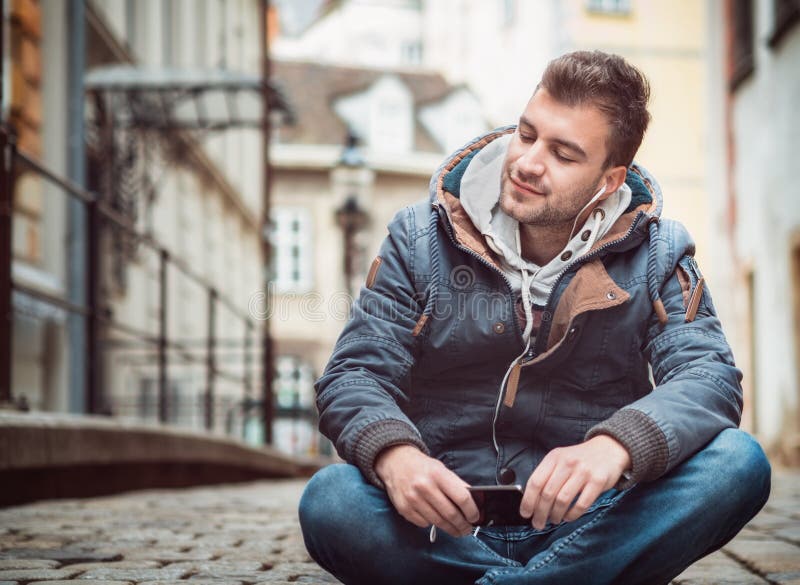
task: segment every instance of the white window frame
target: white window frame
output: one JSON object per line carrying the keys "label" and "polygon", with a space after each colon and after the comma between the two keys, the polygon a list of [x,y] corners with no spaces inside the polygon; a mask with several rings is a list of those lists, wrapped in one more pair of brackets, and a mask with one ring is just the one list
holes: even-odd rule
{"label": "white window frame", "polygon": [[311,364],[296,355],[282,355],[275,358],[275,377],[273,387],[277,407],[284,409],[304,409],[313,410],[315,402],[313,388],[314,376]]}
{"label": "white window frame", "polygon": [[276,292],[280,294],[302,293],[310,291],[313,285],[313,243],[312,239],[313,227],[311,211],[302,207],[293,207],[275,206],[271,211],[271,217],[273,228],[272,234],[274,282]]}

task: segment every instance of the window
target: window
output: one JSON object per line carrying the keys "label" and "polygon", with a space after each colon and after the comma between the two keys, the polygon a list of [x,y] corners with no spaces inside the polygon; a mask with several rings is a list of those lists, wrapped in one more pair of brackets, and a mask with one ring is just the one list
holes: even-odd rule
{"label": "window", "polygon": [[772,32],[769,41],[769,46],[773,48],[777,47],[786,34],[800,19],[800,0],[773,0],[773,15]]}
{"label": "window", "polygon": [[402,62],[406,65],[420,65],[422,61],[422,44],[418,41],[414,41],[412,42],[406,42],[402,44]]}
{"label": "window", "polygon": [[[152,378],[141,378],[139,382],[139,391],[136,404],[138,417],[143,420],[150,421],[158,421],[159,413],[159,380]],[[177,381],[168,380],[166,389],[167,413],[168,422],[175,423],[187,415]],[[120,405],[121,409],[126,405]]]}
{"label": "window", "polygon": [[731,15],[732,38],[730,76],[729,84],[732,92],[754,71],[753,0],[733,0],[731,6],[732,10]]}
{"label": "window", "polygon": [[630,0],[588,0],[586,5],[588,11],[601,14],[622,15],[628,15],[631,11],[631,7]]}
{"label": "window", "polygon": [[510,26],[514,23],[515,17],[516,0],[501,0],[502,6],[502,25],[506,27]]}
{"label": "window", "polygon": [[311,235],[312,229],[310,212],[303,208],[276,207],[272,210],[271,217],[274,226],[273,237],[273,262],[276,293],[295,293],[308,291],[312,285],[312,258]]}
{"label": "window", "polygon": [[296,356],[279,356],[276,360],[275,369],[274,392],[278,410],[313,410],[314,405],[313,376],[311,366]]}

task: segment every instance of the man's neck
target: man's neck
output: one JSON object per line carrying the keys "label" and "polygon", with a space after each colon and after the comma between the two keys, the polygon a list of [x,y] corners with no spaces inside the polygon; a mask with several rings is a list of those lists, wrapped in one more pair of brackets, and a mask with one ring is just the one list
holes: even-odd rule
{"label": "man's neck", "polygon": [[566,245],[569,237],[570,224],[535,226],[520,223],[520,237],[522,257],[527,260],[539,266],[544,266],[557,256]]}

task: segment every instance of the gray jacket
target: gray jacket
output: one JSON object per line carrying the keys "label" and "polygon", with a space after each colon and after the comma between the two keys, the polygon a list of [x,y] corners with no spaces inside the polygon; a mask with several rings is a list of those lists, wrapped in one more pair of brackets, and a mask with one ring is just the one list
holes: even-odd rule
{"label": "gray jacket", "polygon": [[495,138],[514,130],[510,126],[480,137],[446,160],[431,180],[430,198],[399,211],[388,227],[389,231],[325,371],[316,384],[321,431],[335,443],[339,455],[357,466],[372,483],[381,486],[372,466],[380,451],[394,444],[413,444],[437,459],[470,484],[523,483],[552,448],[576,444],[598,434],[608,434],[623,444],[631,454],[632,468],[620,487],[657,479],[705,445],[724,428],[739,426],[742,405],[741,372],[736,368],[705,283],[693,257],[694,244],[682,224],[661,218],[661,188],[643,168],[632,164],[625,182],[633,192],[631,204],[606,235],[560,273],[545,305],[536,308],[537,335],[528,351],[521,335],[526,321],[496,256],[467,216],[459,200],[460,179],[474,154]]}

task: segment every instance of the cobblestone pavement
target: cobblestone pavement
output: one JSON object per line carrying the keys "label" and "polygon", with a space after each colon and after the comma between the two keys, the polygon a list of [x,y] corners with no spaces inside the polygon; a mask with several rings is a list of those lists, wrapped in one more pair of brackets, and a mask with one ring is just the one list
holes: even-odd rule
{"label": "cobblestone pavement", "polygon": [[[297,524],[296,507],[304,481],[285,480],[176,490],[153,490],[85,500],[54,500],[0,510],[0,585],[63,585],[76,580],[92,580],[94,585],[126,585],[130,584],[167,585],[223,585],[307,583],[338,583],[314,564],[306,554]],[[674,581],[675,585],[783,584],[800,585],[800,472],[776,472],[771,499],[763,511],[726,548],[696,563]]]}

